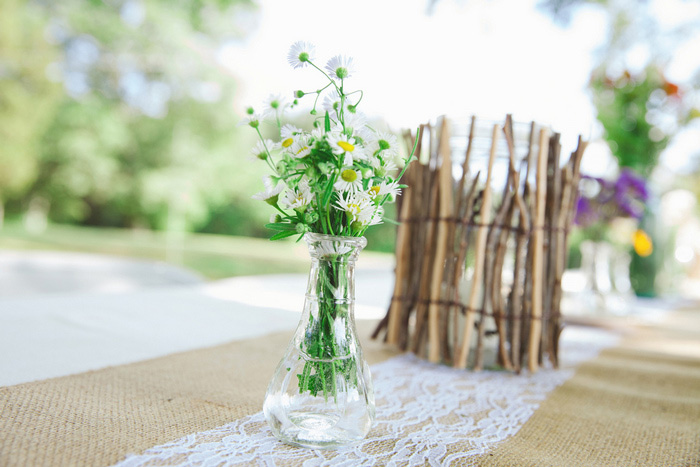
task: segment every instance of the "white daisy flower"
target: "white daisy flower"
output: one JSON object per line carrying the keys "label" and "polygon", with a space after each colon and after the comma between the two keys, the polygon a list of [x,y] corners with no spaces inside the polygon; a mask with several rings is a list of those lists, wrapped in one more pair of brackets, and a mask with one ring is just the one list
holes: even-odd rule
{"label": "white daisy flower", "polygon": [[390,174],[394,174],[398,169],[396,162],[394,157],[387,158],[374,156],[369,156],[369,162],[374,170],[376,176],[380,177],[384,177]]}
{"label": "white daisy flower", "polygon": [[294,69],[304,67],[311,61],[315,59],[315,46],[309,42],[299,41],[292,45],[288,54],[288,60]]}
{"label": "white daisy flower", "polygon": [[320,141],[324,139],[326,133],[324,129],[325,128],[320,127],[312,130],[310,136],[311,134],[311,138],[315,141]]}
{"label": "white daisy flower", "polygon": [[335,258],[336,256],[348,253],[352,250],[351,246],[343,244],[339,242],[319,242],[314,245],[314,249],[317,255],[322,259],[326,259]]}
{"label": "white daisy flower", "polygon": [[327,134],[327,138],[332,150],[334,154],[339,155],[343,154],[346,152],[351,152],[355,151],[354,138],[348,136],[340,132],[336,128]]}
{"label": "white daisy flower", "polygon": [[374,190],[376,186],[376,196],[382,196],[389,195],[393,199],[401,193],[401,189],[397,181],[388,182],[385,180],[378,185],[371,187],[370,191]]}
{"label": "white daisy flower", "polygon": [[253,128],[259,128],[260,122],[263,118],[261,114],[255,113],[247,114],[238,124],[238,126],[249,126]]}
{"label": "white daisy flower", "polygon": [[347,214],[351,218],[351,222],[359,221],[360,218],[367,217],[369,211],[370,215],[375,208],[370,199],[365,194],[357,192],[359,193],[347,193],[346,196],[339,196],[336,206]]}
{"label": "white daisy flower", "polygon": [[281,118],[284,113],[289,106],[284,97],[278,94],[276,95],[270,95],[265,102],[264,107],[263,116],[270,117],[278,119]]}
{"label": "white daisy flower", "polygon": [[331,90],[325,94],[322,106],[323,110],[324,110],[330,113],[337,112],[340,105],[340,96],[336,90]]}
{"label": "white daisy flower", "polygon": [[371,209],[366,209],[360,213],[360,215],[357,221],[364,227],[369,226],[381,224],[383,221],[383,216],[384,212],[383,207],[379,206],[372,205]]}
{"label": "white daisy flower", "polygon": [[264,201],[269,204],[273,205],[277,204],[279,198],[279,194],[283,191],[285,186],[284,183],[279,183],[275,184],[269,176],[262,178],[265,186],[265,190],[256,194],[252,196],[252,199]]}
{"label": "white daisy flower", "polygon": [[362,190],[362,176],[360,172],[351,167],[347,167],[342,169],[337,180],[334,185],[334,187],[337,191],[346,192],[351,192],[353,193]]}
{"label": "white daisy flower", "polygon": [[254,158],[254,159],[265,160],[270,156],[270,152],[278,148],[278,144],[268,139],[263,140],[265,141],[258,141],[256,145],[252,148],[251,152]]}
{"label": "white daisy flower", "polygon": [[397,156],[399,154],[398,139],[394,134],[383,132],[379,132],[376,136],[370,148],[374,154],[377,151],[381,151],[382,158],[386,159]]}
{"label": "white daisy flower", "polygon": [[293,158],[299,159],[305,157],[311,153],[311,147],[308,141],[304,137],[294,141],[290,147],[288,152]]}
{"label": "white daisy flower", "polygon": [[363,147],[356,143],[354,138],[338,131],[333,131],[327,134],[327,140],[334,154],[339,155],[345,155],[345,158],[343,162],[344,165],[352,165],[351,161],[366,160],[366,154]]}
{"label": "white daisy flower", "polygon": [[354,70],[353,58],[341,55],[338,55],[331,58],[327,63],[325,67],[331,77],[335,79],[342,80],[350,77]]}
{"label": "white daisy flower", "polygon": [[285,193],[284,198],[279,202],[283,208],[294,209],[301,209],[303,208],[312,202],[313,198],[309,185],[308,180],[302,179],[298,184],[296,189],[288,189]]}
{"label": "white daisy flower", "polygon": [[350,113],[346,112],[344,115],[344,121],[346,130],[351,132],[351,134],[356,134],[364,138],[363,135],[366,135],[367,132],[365,131],[367,123],[367,119],[364,114],[356,113]]}
{"label": "white daisy flower", "polygon": [[[336,116],[339,114],[341,98],[337,91],[338,90],[333,89],[325,94],[324,100],[322,106],[324,110],[329,112],[331,115]],[[348,114],[351,113],[349,109],[350,103],[347,98],[344,101],[344,114]]]}
{"label": "white daisy flower", "polygon": [[295,141],[299,139],[299,136],[303,134],[303,131],[296,127],[290,124],[285,124],[281,129],[280,135],[281,137],[281,147],[285,148],[289,148]]}

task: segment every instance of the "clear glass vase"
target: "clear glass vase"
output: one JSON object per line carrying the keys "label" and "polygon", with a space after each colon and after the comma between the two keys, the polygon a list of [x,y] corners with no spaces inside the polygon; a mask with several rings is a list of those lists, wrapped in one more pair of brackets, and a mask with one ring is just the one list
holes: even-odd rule
{"label": "clear glass vase", "polygon": [[369,431],[375,415],[374,398],[370,373],[357,338],[354,320],[354,274],[355,262],[367,241],[362,237],[344,237],[307,233],[304,238],[308,244],[312,262],[308,280],[305,303],[299,325],[268,387],[263,410],[268,423],[277,439],[289,444],[313,448],[332,448],[350,444],[362,440]]}

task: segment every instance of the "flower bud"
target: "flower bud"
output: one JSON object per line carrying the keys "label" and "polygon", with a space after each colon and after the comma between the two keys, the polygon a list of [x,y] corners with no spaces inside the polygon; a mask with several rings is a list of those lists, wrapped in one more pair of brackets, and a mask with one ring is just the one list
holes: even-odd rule
{"label": "flower bud", "polygon": [[359,232],[363,229],[364,225],[361,222],[357,221],[353,221],[350,226],[354,232]]}
{"label": "flower bud", "polygon": [[304,214],[304,221],[308,224],[312,224],[318,221],[319,220],[319,216],[317,212],[315,211],[309,211]]}
{"label": "flower bud", "polygon": [[297,233],[302,234],[304,234],[310,231],[310,230],[309,226],[303,223],[300,223],[296,224],[296,229]]}

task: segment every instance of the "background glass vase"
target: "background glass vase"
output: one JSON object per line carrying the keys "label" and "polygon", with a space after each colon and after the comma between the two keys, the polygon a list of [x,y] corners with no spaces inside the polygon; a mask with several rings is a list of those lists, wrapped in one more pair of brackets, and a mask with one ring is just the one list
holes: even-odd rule
{"label": "background glass vase", "polygon": [[263,409],[266,418],[275,436],[282,441],[294,445],[315,448],[331,448],[353,443],[365,438],[374,419],[375,410],[371,376],[356,335],[354,319],[354,275],[355,261],[366,244],[364,237],[340,237],[311,233],[307,233],[304,238],[308,244],[312,262],[308,280],[305,303],[299,325],[269,385]]}

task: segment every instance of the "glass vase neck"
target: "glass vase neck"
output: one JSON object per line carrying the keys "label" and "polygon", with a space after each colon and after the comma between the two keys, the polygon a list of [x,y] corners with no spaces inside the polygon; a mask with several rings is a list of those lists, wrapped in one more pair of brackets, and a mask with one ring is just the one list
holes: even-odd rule
{"label": "glass vase neck", "polygon": [[333,261],[341,260],[344,262],[350,262],[354,263],[357,259],[360,252],[366,246],[367,242],[364,237],[341,236],[336,236],[309,232],[305,234],[304,239],[307,243],[311,257],[316,260]]}

